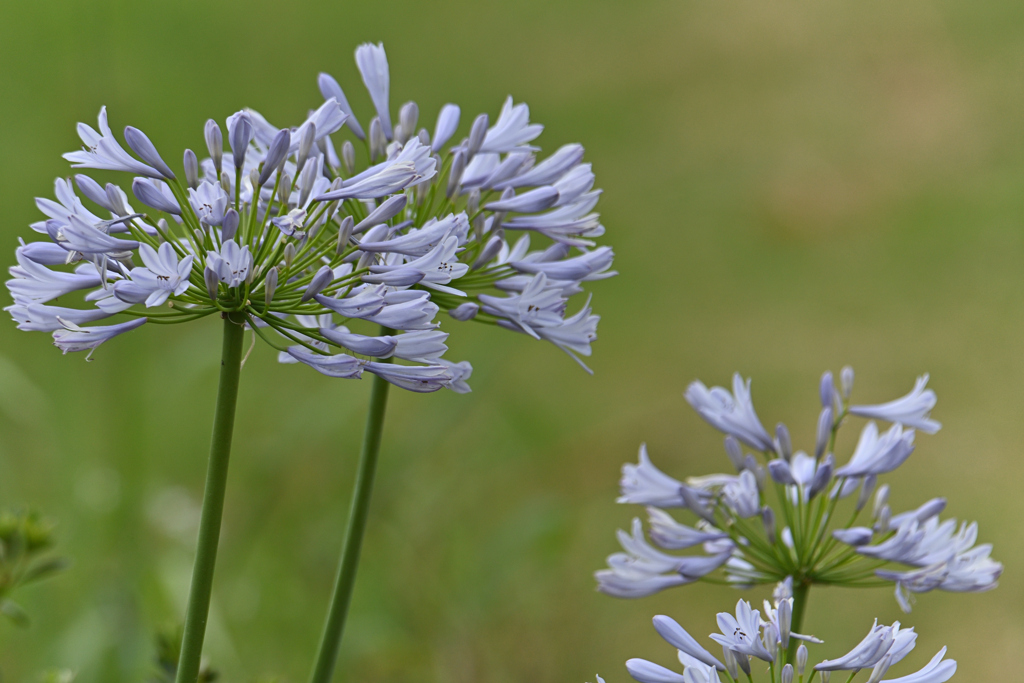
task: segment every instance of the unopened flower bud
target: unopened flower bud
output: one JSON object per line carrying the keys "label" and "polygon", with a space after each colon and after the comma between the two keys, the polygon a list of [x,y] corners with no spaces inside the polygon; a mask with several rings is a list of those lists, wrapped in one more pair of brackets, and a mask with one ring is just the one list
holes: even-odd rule
{"label": "unopened flower bud", "polygon": [[248,149],[253,137],[253,129],[251,124],[246,116],[239,116],[232,131],[230,140],[235,168],[236,172],[243,168],[244,162]]}
{"label": "unopened flower bud", "polygon": [[278,284],[278,270],[276,266],[268,271],[264,284],[265,292],[265,303],[268,308],[272,300]]}
{"label": "unopened flower bud", "polygon": [[292,264],[296,255],[296,249],[293,242],[289,242],[286,246],[283,253],[285,267],[286,269],[291,267]]}
{"label": "unopened flower bud", "polygon": [[820,672],[820,677],[821,683],[829,683],[830,681],[831,671],[825,670]]}
{"label": "unopened flower bud", "polygon": [[343,253],[346,249],[354,228],[354,220],[352,216],[346,216],[340,223],[339,228],[336,252],[339,255]]}
{"label": "unopened flower bud", "polygon": [[316,131],[315,125],[311,120],[304,124],[300,130],[300,140],[297,157],[296,166],[296,173],[301,172],[307,161],[312,150],[315,141]]}
{"label": "unopened flower bud", "polygon": [[782,423],[778,423],[776,427],[776,436],[775,443],[781,457],[787,461],[790,461],[792,457],[792,444],[788,428]]}
{"label": "unopened flower bud", "polygon": [[492,260],[500,251],[505,241],[500,237],[494,236],[490,238],[481,251],[479,256],[470,269],[475,270],[484,266]]}
{"label": "unopened flower bud", "polygon": [[744,468],[744,461],[741,447],[737,439],[730,435],[724,438],[724,444],[727,455],[734,468],[738,472]]}
{"label": "unopened flower bud", "polygon": [[449,315],[454,319],[460,321],[466,321],[475,317],[479,311],[479,305],[472,302],[466,302],[448,311]]}
{"label": "unopened flower bud", "polygon": [[219,281],[219,277],[216,272],[207,266],[204,270],[204,279],[209,295],[213,301],[217,299]]}
{"label": "unopened flower bud", "polygon": [[802,677],[805,672],[808,659],[808,649],[802,642],[798,647],[796,655],[797,667],[797,674]]}
{"label": "unopened flower bud", "polygon": [[794,667],[790,664],[787,663],[782,669],[780,676],[780,683],[792,683],[794,676]]}
{"label": "unopened flower bud", "polygon": [[210,119],[205,123],[204,133],[205,139],[209,153],[217,173],[219,176],[222,170],[223,144],[222,133],[217,121]]}
{"label": "unopened flower bud", "polygon": [[276,134],[271,143],[263,163],[262,169],[258,177],[256,186],[261,187],[266,184],[286,159],[289,150],[291,134],[289,130],[283,129]]}
{"label": "unopened flower bud", "polygon": [[733,681],[739,678],[739,672],[737,662],[737,658],[734,652],[730,649],[723,646],[723,658],[727,671]]}
{"label": "unopened flower bud", "polygon": [[191,149],[186,149],[183,156],[183,165],[187,184],[190,188],[194,189],[198,187],[199,183],[199,170],[197,157]]}
{"label": "unopened flower bud", "polygon": [[476,216],[480,209],[481,194],[479,189],[473,189],[468,193],[467,198],[466,213],[472,218]]}
{"label": "unopened flower bud", "polygon": [[431,142],[429,132],[425,128],[421,128],[417,135],[418,139],[423,146],[430,146]]}
{"label": "unopened flower bud", "polygon": [[489,119],[488,115],[484,113],[477,116],[472,125],[467,146],[467,155],[470,159],[478,153],[485,139],[489,123]]}
{"label": "unopened flower bud", "polygon": [[238,212],[233,207],[225,213],[221,228],[222,228],[222,241],[225,241],[233,239],[237,231],[240,219]]}
{"label": "unopened flower bud", "polygon": [[888,504],[881,506],[881,508],[878,515],[877,528],[880,533],[888,532],[891,518],[891,510]]}
{"label": "unopened flower bud", "polygon": [[403,131],[404,139],[398,139],[396,131],[396,139],[403,144],[413,135],[418,121],[419,111],[416,103],[411,101],[403,104],[399,111],[399,124]]}
{"label": "unopened flower bud", "polygon": [[819,386],[819,397],[821,402],[822,408],[829,408],[833,406],[834,383],[831,371],[827,371],[822,374]]}
{"label": "unopened flower bud", "polygon": [[815,451],[815,460],[820,459],[828,446],[832,431],[832,407],[826,407],[820,412],[817,430],[817,435]]}
{"label": "unopened flower bud", "polygon": [[229,196],[233,196],[233,191],[232,182],[230,177],[227,172],[222,172],[220,176],[220,182],[221,186],[224,191]]}
{"label": "unopened flower bud", "polygon": [[792,599],[787,599],[780,602],[777,608],[780,644],[783,649],[788,649],[791,629],[792,613]]}
{"label": "unopened flower bud", "polygon": [[887,505],[889,494],[889,484],[884,484],[879,486],[875,497],[872,514],[874,519],[878,519],[881,513],[883,507]]}
{"label": "unopened flower bud", "polygon": [[345,140],[342,145],[341,158],[346,175],[350,176],[354,174],[355,160],[355,153],[354,146],[351,141]]}
{"label": "unopened flower bud", "polygon": [[450,199],[459,192],[462,176],[465,170],[466,162],[466,157],[461,150],[455,154],[450,171],[446,191],[446,197]]}
{"label": "unopened flower bud", "polygon": [[769,542],[769,544],[774,545],[776,541],[776,525],[774,511],[766,505],[761,512],[762,521],[766,536]]}
{"label": "unopened flower bud", "polygon": [[848,400],[852,392],[854,381],[854,371],[852,367],[848,366],[844,366],[841,371],[840,378],[842,395],[845,400]]}
{"label": "unopened flower bud", "polygon": [[119,187],[109,182],[105,187],[106,196],[112,212],[120,216],[128,216],[128,211],[124,201],[124,197],[122,192]]}
{"label": "unopened flower bud", "polygon": [[165,178],[169,180],[175,180],[175,175],[161,157],[150,139],[140,130],[128,125],[124,130],[125,141],[128,145],[140,158],[159,172]]}
{"label": "unopened flower bud", "polygon": [[369,134],[371,163],[376,163],[377,160],[386,154],[387,139],[383,131],[379,117],[374,117],[370,124]]}
{"label": "unopened flower bud", "polygon": [[324,265],[317,272],[314,276],[301,297],[301,303],[308,301],[321,292],[334,281],[334,274],[330,266]]}
{"label": "unopened flower bud", "polygon": [[251,185],[253,189],[253,201],[257,201],[258,196],[259,192],[259,185],[260,174],[257,168],[252,168],[249,173],[248,177]]}
{"label": "unopened flower bud", "polygon": [[197,228],[193,230],[193,231],[197,244],[204,245],[206,241],[206,234],[201,229]]}
{"label": "unopened flower bud", "polygon": [[283,205],[287,204],[291,193],[292,183],[292,177],[286,172],[282,173],[278,187],[277,196],[278,201]]}
{"label": "unopened flower bud", "polygon": [[873,474],[864,477],[861,490],[856,505],[856,511],[860,512],[864,507],[874,491],[877,481],[877,476]]}

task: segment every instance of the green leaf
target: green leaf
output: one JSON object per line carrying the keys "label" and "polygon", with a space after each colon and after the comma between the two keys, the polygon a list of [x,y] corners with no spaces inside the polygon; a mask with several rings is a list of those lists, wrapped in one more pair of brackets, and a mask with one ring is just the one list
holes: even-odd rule
{"label": "green leaf", "polygon": [[14,623],[18,626],[25,628],[29,626],[30,620],[26,612],[16,603],[9,599],[5,599],[0,604],[0,612],[6,616]]}

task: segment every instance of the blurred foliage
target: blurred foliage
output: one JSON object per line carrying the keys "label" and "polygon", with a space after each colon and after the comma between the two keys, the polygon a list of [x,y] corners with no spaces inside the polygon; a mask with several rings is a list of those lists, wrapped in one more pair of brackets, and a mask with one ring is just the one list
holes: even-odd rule
{"label": "blurred foliage", "polygon": [[30,618],[23,608],[9,596],[17,589],[47,578],[64,569],[68,563],[62,558],[45,556],[52,546],[52,523],[41,518],[36,512],[13,513],[0,511],[0,613],[19,627],[28,627]]}
{"label": "blurred foliage", "polygon": [[[39,216],[31,198],[51,195],[53,178],[71,173],[60,155],[79,146],[74,123],[91,122],[105,103],[114,128],[138,125],[175,164],[181,148],[203,149],[202,123],[250,105],[278,124],[296,121],[320,102],[315,79],[321,69],[337,77],[365,124],[371,107],[351,58],[359,42],[384,40],[392,66],[392,104],[417,100],[427,127],[445,101],[494,116],[507,93],[529,103],[545,149],[582,141],[604,193],[599,206],[621,277],[593,284],[600,325],[589,377],[556,349],[504,331],[445,321],[453,357],[475,365],[469,396],[393,394],[368,532],[337,681],[470,683],[624,681],[627,657],[673,660],[649,623],[652,614],[670,614],[695,635],[712,632],[715,612],[763,595],[698,585],[631,602],[595,594],[592,576],[638,509],[613,504],[619,468],[645,440],[656,463],[674,477],[726,469],[720,438],[686,407],[681,394],[689,380],[725,384],[735,369],[754,377],[753,398],[766,425],[787,421],[799,449],[813,445],[819,375],[848,363],[857,368],[856,400],[870,404],[906,393],[919,373],[930,370],[942,432],[919,440],[911,463],[890,477],[893,509],[908,509],[937,494],[950,498],[949,515],[975,520],[1007,569],[999,589],[984,595],[925,594],[906,618],[887,591],[812,593],[806,629],[826,641],[821,656],[839,655],[877,618],[913,626],[921,635],[907,671],[947,643],[962,680],[1000,680],[1019,667],[1015,655],[1024,636],[1021,519],[1024,293],[1024,3],[903,2],[508,0],[371,3],[38,0],[0,3],[0,177],[5,213],[0,234],[11,264],[16,241]],[[0,499],[38,505],[61,521],[61,548],[77,562],[75,572],[18,598],[33,618],[32,629],[0,629],[0,662],[9,681],[27,681],[45,664],[77,671],[76,683],[137,683],[153,673],[152,625],[183,619],[216,383],[220,327],[210,323],[141,330],[101,348],[92,363],[56,352],[46,335],[0,327]],[[335,571],[369,387],[278,364],[263,348],[245,366],[206,653],[228,681],[247,681],[266,671],[297,682],[308,677]],[[853,450],[853,433],[836,450],[840,462]]]}
{"label": "blurred foliage", "polygon": [[[174,683],[177,672],[177,666],[180,656],[183,629],[179,626],[158,632],[155,638],[156,648],[156,674],[150,679],[150,683]],[[219,679],[219,673],[204,662],[199,669],[198,683],[211,683]]]}

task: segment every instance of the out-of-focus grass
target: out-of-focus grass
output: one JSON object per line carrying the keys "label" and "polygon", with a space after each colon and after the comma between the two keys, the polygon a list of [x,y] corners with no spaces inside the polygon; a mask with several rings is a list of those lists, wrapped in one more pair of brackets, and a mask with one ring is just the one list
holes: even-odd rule
{"label": "out-of-focus grass", "polygon": [[[1022,400],[1024,132],[1024,8],[1018,3],[575,2],[207,3],[7,2],[0,9],[0,185],[8,261],[54,177],[69,173],[59,154],[78,146],[73,127],[107,105],[115,128],[137,124],[172,158],[185,146],[202,149],[202,123],[248,104],[278,123],[294,122],[318,102],[316,71],[334,72],[363,116],[370,108],[351,59],[358,42],[384,39],[392,65],[393,101],[418,100],[428,126],[444,101],[494,114],[507,92],[529,102],[548,150],[571,140],[585,143],[605,194],[600,206],[622,276],[593,287],[602,321],[590,378],[552,347],[480,326],[450,324],[452,355],[475,363],[472,396],[394,394],[375,504],[338,680],[479,682],[625,680],[624,659],[642,655],[670,665],[673,655],[649,627],[653,613],[670,613],[698,635],[714,629],[713,612],[730,608],[741,594],[718,588],[690,587],[629,603],[595,594],[590,574],[616,546],[612,532],[640,511],[613,505],[618,469],[646,439],[657,462],[676,476],[724,469],[719,436],[688,410],[680,394],[692,378],[723,384],[735,368],[754,377],[754,396],[765,423],[785,420],[806,448],[812,438],[818,374],[851,362],[858,370],[857,397],[882,401],[908,390],[916,373],[931,371],[944,430],[919,440],[918,452],[890,479],[897,509],[944,493],[954,515],[976,519],[1008,569],[999,591],[981,596],[927,594],[905,619],[887,590],[813,592],[807,630],[827,640],[817,653],[834,655],[865,632],[873,617],[915,625],[922,634],[910,668],[948,642],[965,681],[1005,676],[1023,632],[1020,563]],[[143,329],[102,348],[89,365],[79,356],[61,357],[44,336],[0,325],[0,503],[39,507],[58,520],[61,551],[77,562],[69,573],[22,596],[35,621],[27,632],[0,625],[0,659],[6,680],[21,681],[47,666],[77,668],[80,683],[138,681],[149,671],[153,629],[179,619],[187,583],[216,380],[217,324],[207,321],[174,329]],[[307,675],[333,573],[369,386],[277,364],[261,347],[245,367],[208,655],[232,682],[271,672],[299,682]]]}

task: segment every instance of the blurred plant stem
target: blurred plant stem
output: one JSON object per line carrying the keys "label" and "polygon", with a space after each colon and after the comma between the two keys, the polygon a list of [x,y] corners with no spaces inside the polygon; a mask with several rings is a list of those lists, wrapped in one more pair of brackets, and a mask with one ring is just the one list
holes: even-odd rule
{"label": "blurred plant stem", "polygon": [[[361,546],[365,530],[380,446],[388,394],[389,384],[379,376],[375,376],[373,383],[363,443],[335,587],[310,683],[329,683],[332,678],[338,655],[356,574]],[[387,335],[392,331],[382,327],[382,334]]]}
{"label": "blurred plant stem", "polygon": [[[802,623],[805,612],[810,586],[810,582],[802,580],[798,582],[794,582],[793,591],[793,603],[791,623],[791,632],[796,633],[802,633]],[[787,658],[787,662],[795,662],[796,652],[799,645],[797,639],[791,638],[788,645]]]}
{"label": "blurred plant stem", "polygon": [[199,675],[200,661],[207,622],[223,509],[232,436],[238,390],[244,329],[240,320],[236,320],[230,315],[225,315],[219,383],[209,461],[195,558],[176,679],[176,683],[196,683]]}

